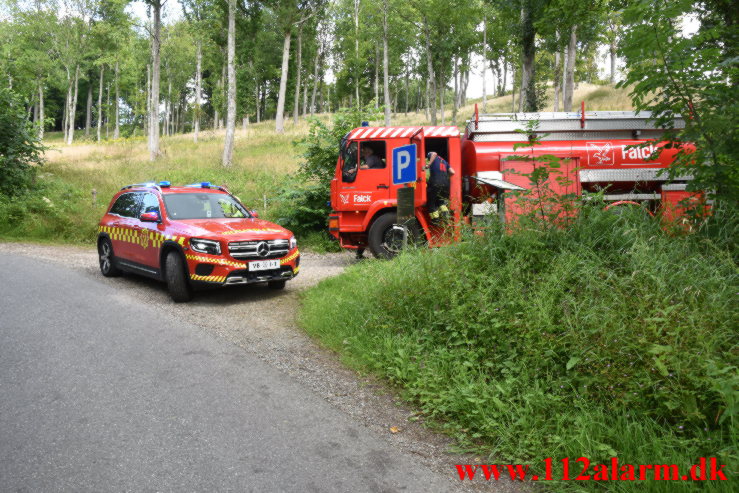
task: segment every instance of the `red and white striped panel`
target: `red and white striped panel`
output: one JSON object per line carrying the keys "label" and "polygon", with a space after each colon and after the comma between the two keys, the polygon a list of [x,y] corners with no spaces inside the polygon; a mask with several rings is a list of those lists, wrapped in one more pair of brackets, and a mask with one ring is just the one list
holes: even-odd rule
{"label": "red and white striped panel", "polygon": [[460,133],[457,127],[453,126],[438,126],[434,127],[424,127],[424,137],[459,137]]}
{"label": "red and white striped panel", "polygon": [[349,137],[351,140],[358,139],[375,139],[398,138],[408,138],[422,127],[362,127],[352,131]]}

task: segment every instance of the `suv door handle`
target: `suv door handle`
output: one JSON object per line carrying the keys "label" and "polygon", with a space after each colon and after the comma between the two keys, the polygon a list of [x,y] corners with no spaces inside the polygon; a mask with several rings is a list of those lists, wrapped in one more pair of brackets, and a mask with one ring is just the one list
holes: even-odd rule
{"label": "suv door handle", "polygon": [[380,184],[375,188],[380,189],[387,189],[389,188],[388,185],[382,184]]}

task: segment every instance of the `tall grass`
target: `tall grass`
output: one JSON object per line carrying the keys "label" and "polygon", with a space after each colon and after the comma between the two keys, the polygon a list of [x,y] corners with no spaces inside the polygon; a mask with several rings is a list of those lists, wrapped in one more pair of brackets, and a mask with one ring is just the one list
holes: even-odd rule
{"label": "tall grass", "polygon": [[[711,240],[698,237],[668,237],[652,219],[592,210],[582,215],[570,230],[494,232],[449,248],[409,253],[391,262],[367,262],[322,283],[306,294],[300,321],[307,331],[342,355],[349,364],[378,373],[398,385],[405,397],[417,403],[426,415],[469,447],[512,463],[584,456],[597,463],[618,455],[620,463],[674,463],[685,469],[702,456],[716,456],[737,473],[738,352],[737,347],[737,268],[730,254]],[[678,491],[696,485],[648,483],[648,491]],[[717,491],[731,491],[724,482],[707,485]],[[632,488],[626,483],[605,486],[608,491]],[[580,483],[576,487],[599,489],[604,485]]]}

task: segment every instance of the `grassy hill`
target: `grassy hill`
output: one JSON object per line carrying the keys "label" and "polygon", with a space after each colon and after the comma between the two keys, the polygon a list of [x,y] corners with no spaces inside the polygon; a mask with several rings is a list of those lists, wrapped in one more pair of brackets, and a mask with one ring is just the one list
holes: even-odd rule
{"label": "grassy hill", "polygon": [[[45,143],[50,147],[46,154],[47,163],[40,171],[38,182],[39,194],[21,203],[0,198],[0,238],[5,240],[61,242],[92,244],[97,223],[114,192],[128,184],[156,180],[168,180],[175,184],[206,181],[227,185],[247,206],[258,210],[263,218],[276,219],[276,209],[283,204],[277,203],[277,193],[283,182],[282,177],[298,168],[299,156],[292,142],[308,134],[308,123],[302,118],[296,126],[288,118],[284,135],[274,133],[274,120],[237,129],[233,163],[229,169],[221,165],[224,131],[203,131],[197,144],[192,141],[192,133],[160,138],[162,155],[155,163],[149,160],[146,141],[142,136],[99,143],[84,139],[82,132],[77,130],[73,146],[64,145],[60,133],[48,133]],[[630,101],[625,91],[611,87],[581,84],[575,93],[575,101],[585,100],[587,110],[630,109]],[[393,125],[430,125],[422,111],[393,115]],[[511,95],[488,99],[488,112],[510,112]],[[456,124],[461,127],[474,111],[474,104],[481,100],[471,100],[458,112]],[[451,110],[447,107],[443,124],[451,124]],[[330,115],[318,115],[318,118],[328,119]],[[93,202],[93,189],[97,197]]]}

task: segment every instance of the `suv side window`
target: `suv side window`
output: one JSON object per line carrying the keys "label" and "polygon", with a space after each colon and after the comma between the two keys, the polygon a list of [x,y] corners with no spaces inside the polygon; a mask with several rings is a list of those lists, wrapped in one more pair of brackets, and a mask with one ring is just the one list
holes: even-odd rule
{"label": "suv side window", "polygon": [[151,212],[155,212],[161,217],[159,201],[156,195],[149,193],[143,193],[141,214]]}
{"label": "suv side window", "polygon": [[119,197],[111,208],[110,213],[118,215],[122,217],[128,217],[130,218],[137,217],[137,213],[140,205],[140,193],[129,192],[131,193],[125,193],[120,196]]}

